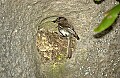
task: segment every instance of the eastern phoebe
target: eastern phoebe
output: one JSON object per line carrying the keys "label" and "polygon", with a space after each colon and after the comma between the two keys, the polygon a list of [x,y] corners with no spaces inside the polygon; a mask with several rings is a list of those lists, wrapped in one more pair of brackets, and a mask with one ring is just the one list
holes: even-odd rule
{"label": "eastern phoebe", "polygon": [[67,37],[74,36],[78,41],[79,39],[79,38],[76,32],[75,31],[73,26],[69,24],[67,19],[64,17],[59,17],[55,20],[51,22],[53,22],[58,24],[58,30],[62,35],[62,36]]}
{"label": "eastern phoebe", "polygon": [[55,20],[51,22],[53,22],[58,24],[58,31],[63,35],[61,36],[68,37],[68,43],[67,54],[67,58],[71,58],[72,56],[71,43],[71,37],[74,36],[78,41],[79,39],[79,38],[77,34],[74,30],[74,27],[68,23],[68,20],[64,17],[59,17]]}

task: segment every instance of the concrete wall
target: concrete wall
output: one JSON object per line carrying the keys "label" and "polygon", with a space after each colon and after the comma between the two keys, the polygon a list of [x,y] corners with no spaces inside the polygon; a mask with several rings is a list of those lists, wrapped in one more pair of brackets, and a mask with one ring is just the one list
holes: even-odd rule
{"label": "concrete wall", "polygon": [[[119,78],[120,76],[120,39],[120,23],[117,21],[114,25],[112,30],[107,34],[100,38],[95,38],[92,36],[96,34],[92,30],[99,24],[103,17],[103,13],[112,8],[117,2],[114,0],[105,0],[102,4],[96,5],[98,4],[94,4],[93,0],[1,0],[0,3],[0,57],[0,78]],[[60,15],[64,16],[70,20],[71,20],[73,25],[74,25],[76,31],[80,37],[80,39],[77,43],[76,52],[73,53],[73,57],[72,58],[67,60],[65,64],[59,67],[58,68],[57,70],[53,70],[49,71],[49,67],[43,68],[42,69],[43,65],[40,60],[36,49],[35,42],[35,34],[37,33],[37,29],[36,25],[39,21],[48,16],[52,16],[53,15]],[[119,17],[118,20],[120,20]]]}

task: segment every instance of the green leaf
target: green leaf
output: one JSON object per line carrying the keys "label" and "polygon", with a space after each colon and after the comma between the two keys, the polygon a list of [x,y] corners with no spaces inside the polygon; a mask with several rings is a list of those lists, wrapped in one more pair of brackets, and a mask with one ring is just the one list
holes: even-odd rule
{"label": "green leaf", "polygon": [[120,4],[116,5],[115,7],[108,11],[106,15],[98,27],[93,30],[96,32],[102,32],[103,31],[112,25],[118,16],[118,15],[120,12]]}

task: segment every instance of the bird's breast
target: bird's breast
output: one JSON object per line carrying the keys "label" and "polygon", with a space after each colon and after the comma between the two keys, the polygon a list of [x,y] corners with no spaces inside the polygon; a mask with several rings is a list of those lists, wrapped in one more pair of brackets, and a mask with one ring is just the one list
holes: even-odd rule
{"label": "bird's breast", "polygon": [[59,30],[62,35],[65,36],[69,36],[70,34],[70,33],[63,29],[61,29]]}

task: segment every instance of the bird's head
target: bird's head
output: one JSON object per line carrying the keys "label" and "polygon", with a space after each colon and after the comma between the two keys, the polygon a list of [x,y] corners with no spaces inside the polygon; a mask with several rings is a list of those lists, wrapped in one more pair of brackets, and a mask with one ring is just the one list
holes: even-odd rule
{"label": "bird's head", "polygon": [[67,19],[64,17],[59,17],[55,20],[51,22],[57,23],[60,24],[62,24],[67,23]]}

